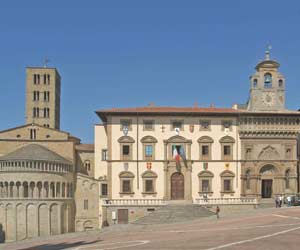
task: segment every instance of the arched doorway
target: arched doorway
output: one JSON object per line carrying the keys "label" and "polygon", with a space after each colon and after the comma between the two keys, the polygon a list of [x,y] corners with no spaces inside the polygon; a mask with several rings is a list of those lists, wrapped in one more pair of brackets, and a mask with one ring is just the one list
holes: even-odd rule
{"label": "arched doorway", "polygon": [[275,167],[272,165],[269,164],[264,166],[260,169],[261,181],[261,197],[264,198],[272,198],[273,190],[273,178],[276,171]]}
{"label": "arched doorway", "polygon": [[172,173],[171,180],[171,199],[174,200],[180,200],[184,199],[184,177],[182,173],[177,172],[173,174]]}

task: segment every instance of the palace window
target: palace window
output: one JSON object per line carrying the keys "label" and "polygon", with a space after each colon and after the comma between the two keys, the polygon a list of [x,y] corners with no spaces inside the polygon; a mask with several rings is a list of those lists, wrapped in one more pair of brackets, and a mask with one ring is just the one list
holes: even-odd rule
{"label": "palace window", "polygon": [[177,128],[181,131],[183,131],[183,121],[175,120],[173,121],[171,121],[171,126],[172,124],[171,129],[172,131],[176,129],[174,128]]}
{"label": "palace window", "polygon": [[130,146],[128,145],[123,145],[122,148],[122,153],[123,157],[129,157],[130,153]]}
{"label": "palace window", "polygon": [[146,131],[154,131],[154,120],[144,120],[143,123],[143,127],[144,125],[143,130]]}
{"label": "palace window", "polygon": [[200,160],[211,160],[211,148],[213,141],[214,140],[210,137],[206,136],[203,136],[199,138],[198,141],[200,148]]}
{"label": "palace window", "polygon": [[234,138],[233,138],[229,136],[226,136],[222,138],[221,137],[220,141],[222,149],[222,152],[221,159],[226,161],[233,160],[233,145],[235,141]]}
{"label": "palace window", "polygon": [[102,183],[101,186],[101,196],[107,196],[108,194],[108,185],[106,183]]}
{"label": "palace window", "polygon": [[146,136],[141,139],[141,143],[143,143],[143,149],[144,153],[143,154],[144,160],[154,160],[155,158],[155,144],[157,143],[157,139],[151,136]]}
{"label": "palace window", "polygon": [[129,130],[127,131],[131,131],[132,129],[132,120],[130,119],[121,119],[120,122],[120,130],[123,131],[127,129]]}
{"label": "palace window", "polygon": [[225,130],[229,131],[232,131],[232,121],[228,120],[224,120],[223,122],[222,120],[222,131],[227,131]]}
{"label": "palace window", "polygon": [[107,161],[108,159],[108,153],[107,149],[102,149],[102,161]]}
{"label": "palace window", "polygon": [[214,176],[212,172],[208,171],[203,171],[198,174],[199,180],[199,185],[200,183],[199,189],[199,193],[212,193],[212,180]]}
{"label": "palace window", "polygon": [[224,153],[224,157],[227,157],[231,155],[231,146],[229,145],[224,145],[223,147]]}
{"label": "palace window", "polygon": [[178,155],[179,153],[180,155],[180,151],[181,153],[183,149],[183,145],[172,145],[172,158],[174,155],[176,151]]}
{"label": "palace window", "polygon": [[142,175],[144,189],[143,187],[143,194],[152,194],[156,193],[155,185],[157,177],[157,174],[154,172],[150,170],[146,170]]}
{"label": "palace window", "polygon": [[124,171],[119,174],[119,175],[121,187],[120,190],[121,190],[120,193],[123,194],[132,194],[133,192],[133,180],[134,176],[133,173],[126,171]]}
{"label": "palace window", "polygon": [[211,121],[209,120],[200,120],[199,124],[200,122],[200,130],[202,131],[206,131],[210,130],[211,125]]}
{"label": "palace window", "polygon": [[146,158],[152,158],[153,154],[153,146],[151,145],[145,145],[145,154]]}
{"label": "palace window", "polygon": [[123,160],[131,160],[132,158],[132,144],[135,142],[134,139],[128,136],[122,136],[122,137],[118,139],[118,141],[120,144],[120,159]]}
{"label": "palace window", "polygon": [[266,73],[264,76],[264,87],[267,88],[272,88],[272,75],[270,73]]}
{"label": "palace window", "polygon": [[234,193],[233,186],[233,181],[235,176],[234,173],[228,170],[226,170],[222,172],[220,176],[221,178],[222,187],[221,192],[224,193]]}

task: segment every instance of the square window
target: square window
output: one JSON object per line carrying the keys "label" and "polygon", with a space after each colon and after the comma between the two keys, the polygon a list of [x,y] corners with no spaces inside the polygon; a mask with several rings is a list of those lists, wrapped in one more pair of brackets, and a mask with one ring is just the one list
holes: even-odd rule
{"label": "square window", "polygon": [[154,120],[144,120],[144,130],[147,131],[153,131],[154,129]]}
{"label": "square window", "polygon": [[126,128],[129,130],[131,130],[131,126],[132,122],[130,119],[124,119],[120,120],[120,126],[121,124],[120,129],[122,131]]}
{"label": "square window", "polygon": [[224,121],[222,121],[222,128],[223,130],[227,129],[231,130],[232,128],[232,121],[226,120]]}
{"label": "square window", "polygon": [[231,191],[231,180],[225,179],[224,182],[224,191],[227,192]]}
{"label": "square window", "polygon": [[153,153],[153,146],[151,145],[146,145],[145,148],[145,156],[148,157],[152,157]]}
{"label": "square window", "polygon": [[224,148],[224,155],[226,156],[230,156],[231,154],[231,147],[229,145],[225,145]]}
{"label": "square window", "polygon": [[153,180],[145,180],[145,192],[154,192],[153,185]]}
{"label": "square window", "polygon": [[131,185],[130,180],[123,180],[122,183],[122,192],[125,193],[130,193],[131,191]]}
{"label": "square window", "polygon": [[123,145],[122,148],[122,155],[125,156],[129,156],[130,152],[130,146],[128,145]]}
{"label": "square window", "polygon": [[181,121],[172,121],[172,129],[175,130],[173,129],[178,128],[179,130],[183,130],[183,122]]}
{"label": "square window", "polygon": [[200,120],[200,130],[210,130],[210,125],[212,123],[208,120]]}

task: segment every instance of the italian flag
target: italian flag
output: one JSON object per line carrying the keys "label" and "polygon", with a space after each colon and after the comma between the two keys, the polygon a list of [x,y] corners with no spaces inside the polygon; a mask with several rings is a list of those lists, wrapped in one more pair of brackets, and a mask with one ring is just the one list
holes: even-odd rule
{"label": "italian flag", "polygon": [[176,168],[179,173],[181,169],[180,162],[180,155],[176,148],[177,147],[174,147],[173,152],[173,158],[175,159],[176,163]]}

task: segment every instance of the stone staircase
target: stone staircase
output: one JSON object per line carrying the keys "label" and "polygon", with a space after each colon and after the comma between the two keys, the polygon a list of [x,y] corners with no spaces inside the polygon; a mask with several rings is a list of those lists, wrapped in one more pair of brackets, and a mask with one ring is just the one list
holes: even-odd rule
{"label": "stone staircase", "polygon": [[275,207],[275,203],[274,199],[270,198],[271,199],[262,199],[259,201],[258,208],[262,209],[267,208],[273,208]]}
{"label": "stone staircase", "polygon": [[190,202],[182,201],[171,201],[165,206],[158,208],[150,214],[137,220],[133,224],[147,225],[156,224],[164,224],[182,222],[194,220],[198,219],[202,217],[206,217],[214,215],[214,213],[198,205],[195,205]]}

